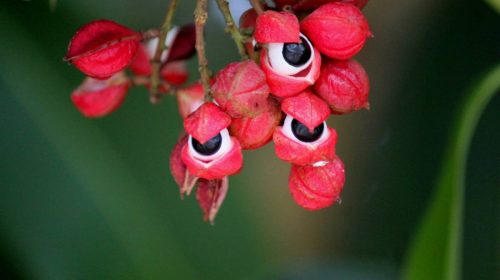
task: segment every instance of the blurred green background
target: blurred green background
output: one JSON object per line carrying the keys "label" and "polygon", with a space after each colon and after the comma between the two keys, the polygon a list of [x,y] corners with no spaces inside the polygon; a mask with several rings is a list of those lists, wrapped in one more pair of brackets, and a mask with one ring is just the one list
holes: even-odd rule
{"label": "blurred green background", "polygon": [[[94,19],[107,18],[138,30],[160,26],[168,1],[129,1],[117,0],[59,1],[52,12],[47,1],[23,1],[1,0],[0,5],[0,212],[0,277],[7,279],[397,279],[433,192],[448,140],[453,115],[475,81],[500,62],[500,16],[483,1],[447,0],[371,1],[364,10],[375,35],[357,58],[365,67],[371,79],[371,110],[331,118],[330,123],[339,133],[338,153],[345,163],[347,179],[340,204],[319,212],[307,212],[294,204],[287,187],[288,165],[275,158],[272,143],[261,150],[246,152],[244,171],[230,179],[230,190],[213,227],[201,221],[202,215],[194,197],[182,200],[168,170],[168,157],[181,129],[175,98],[167,97],[157,106],[150,105],[145,88],[133,88],[121,108],[109,117],[93,120],[83,118],[70,103],[69,94],[83,79],[82,73],[62,62],[68,43],[77,28]],[[459,269],[464,279],[500,279],[499,193],[500,179],[500,96],[496,94],[484,111],[472,141],[467,162],[462,259]],[[222,21],[212,2],[207,38],[210,67],[216,70],[238,58],[235,46],[223,29]],[[175,23],[182,24],[191,21],[194,1],[180,1]],[[234,10],[242,10],[247,1],[231,0]],[[194,59],[191,63],[192,81],[197,78]]]}

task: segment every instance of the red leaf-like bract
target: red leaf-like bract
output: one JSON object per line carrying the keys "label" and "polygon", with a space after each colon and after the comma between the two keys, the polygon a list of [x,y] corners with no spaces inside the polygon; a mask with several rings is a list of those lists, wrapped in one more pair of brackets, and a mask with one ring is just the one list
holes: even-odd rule
{"label": "red leaf-like bract", "polygon": [[243,117],[252,117],[261,113],[266,107],[267,99],[269,95],[269,88],[267,84],[265,74],[255,62],[251,60],[247,60],[240,62],[230,63],[215,76],[215,81],[212,87],[213,96],[216,101],[223,110],[234,118]]}
{"label": "red leaf-like bract", "polygon": [[125,98],[130,85],[129,81],[123,73],[124,72],[119,72],[112,77],[106,80],[100,80],[89,77],[87,77],[81,85],[71,93],[71,99],[76,108],[85,116],[91,118],[102,117],[109,114],[115,110],[121,105]]}
{"label": "red leaf-like bract", "polygon": [[331,112],[328,106],[322,99],[315,95],[309,90],[306,90],[298,95],[284,99],[282,102],[281,107],[282,111],[296,119],[307,127],[312,130],[317,126],[323,122],[329,117]]}
{"label": "red leaf-like bract", "polygon": [[321,6],[301,21],[301,31],[307,35],[317,49],[323,54],[329,57],[337,59],[346,59],[350,58],[359,52],[365,44],[367,37],[372,36],[366,19],[359,9],[354,5],[338,2],[334,2]]}
{"label": "red leaf-like bract", "polygon": [[68,49],[65,59],[73,64],[84,73],[91,77],[99,79],[105,79],[125,68],[130,62],[134,56],[138,48],[141,37],[140,33],[138,33],[128,28],[109,20],[97,20],[89,23],[80,28],[71,40]]}
{"label": "red leaf-like bract", "polygon": [[227,114],[222,111],[218,106],[211,102],[207,102],[202,105],[194,112],[187,117],[184,121],[184,127],[187,132],[201,143],[204,143],[216,135],[222,130],[226,128],[230,125],[231,121],[231,117]]}
{"label": "red leaf-like bract", "polygon": [[298,19],[293,13],[285,12],[278,12],[269,10],[264,12],[257,17],[254,35],[255,39],[258,43],[300,43],[300,27]]}
{"label": "red leaf-like bract", "polygon": [[344,163],[337,157],[332,161],[323,166],[299,166],[293,165],[291,171],[289,178],[289,189],[296,203],[300,206],[308,210],[319,210],[330,206],[338,200],[340,199],[340,194],[343,188],[345,181]]}
{"label": "red leaf-like bract", "polygon": [[200,207],[204,214],[204,220],[209,222],[213,224],[216,216],[226,196],[228,189],[228,179],[229,178],[225,177],[221,179],[217,179],[209,180],[201,179],[198,183],[198,187],[196,193],[196,197]]}
{"label": "red leaf-like bract", "polygon": [[369,108],[368,96],[370,87],[368,76],[361,64],[354,60],[340,61],[329,60],[322,65],[321,75],[314,86],[315,92],[328,103],[334,113],[341,114],[349,113],[364,108]]}

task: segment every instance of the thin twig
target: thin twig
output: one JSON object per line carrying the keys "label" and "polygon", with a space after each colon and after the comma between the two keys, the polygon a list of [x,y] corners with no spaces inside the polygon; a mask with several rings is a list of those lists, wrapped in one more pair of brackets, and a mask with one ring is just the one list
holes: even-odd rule
{"label": "thin twig", "polygon": [[226,23],[227,26],[226,31],[230,32],[231,35],[238,49],[238,51],[242,59],[244,60],[248,58],[245,48],[243,44],[243,37],[237,28],[229,8],[228,2],[225,0],[216,0],[216,1],[218,5],[219,9],[224,16]]}
{"label": "thin twig", "polygon": [[205,94],[205,100],[207,101],[211,99],[210,78],[210,72],[208,68],[208,62],[205,53],[204,30],[205,25],[208,17],[207,8],[207,0],[197,0],[197,3],[194,15],[195,21],[196,38],[196,42],[195,46],[197,51],[198,61],[198,68],[200,75],[201,83],[203,86]]}
{"label": "thin twig", "polygon": [[263,6],[262,5],[260,1],[261,0],[249,0],[249,1],[253,8],[256,12],[258,14],[260,14],[264,12]]}
{"label": "thin twig", "polygon": [[151,61],[151,68],[152,70],[151,75],[151,79],[150,98],[152,103],[156,103],[159,99],[158,88],[160,84],[160,79],[161,57],[163,52],[166,48],[165,41],[167,34],[171,29],[173,16],[177,5],[177,0],[171,0],[170,4],[167,11],[165,18],[160,30],[159,39],[157,47],[154,56]]}

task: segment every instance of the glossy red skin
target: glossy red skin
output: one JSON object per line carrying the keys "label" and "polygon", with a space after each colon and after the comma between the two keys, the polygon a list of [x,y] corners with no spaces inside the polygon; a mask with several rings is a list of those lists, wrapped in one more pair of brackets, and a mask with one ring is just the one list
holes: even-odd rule
{"label": "glossy red skin", "polygon": [[293,13],[285,12],[279,12],[268,10],[257,16],[254,35],[255,40],[259,43],[278,43],[282,42],[293,43],[300,43],[300,27],[298,19]]}
{"label": "glossy red skin", "polygon": [[271,140],[274,131],[279,124],[282,118],[282,114],[278,102],[269,98],[267,109],[263,112],[255,117],[246,117],[233,119],[230,128],[229,127],[230,134],[238,139],[243,149],[250,150],[259,148],[267,144]]}
{"label": "glossy red skin", "polygon": [[282,101],[281,108],[282,111],[296,119],[303,124],[308,128],[312,130],[327,119],[331,113],[330,109],[326,103],[322,99],[315,95],[309,90],[305,90],[305,91],[295,96],[287,98]]}
{"label": "glossy red skin", "polygon": [[313,10],[325,4],[332,2],[342,2],[351,4],[357,6],[360,10],[367,4],[368,0],[275,0],[278,9],[282,9],[286,5],[291,6],[294,11],[304,11]]}
{"label": "glossy red skin", "polygon": [[186,166],[182,160],[182,149],[185,145],[189,139],[187,134],[182,133],[177,142],[173,148],[170,155],[169,164],[171,174],[179,188],[181,190],[183,187],[187,169]]}
{"label": "glossy red skin", "polygon": [[331,58],[340,59],[348,59],[357,54],[363,47],[366,41],[367,37],[372,36],[366,19],[359,9],[353,5],[339,2],[335,2],[323,5],[310,14],[301,21],[301,30],[311,41],[316,48],[323,54]]}
{"label": "glossy red skin", "polygon": [[87,77],[81,85],[71,93],[71,99],[76,108],[86,117],[91,118],[103,117],[115,111],[123,102],[130,86],[130,81],[123,76],[118,74],[107,80],[99,80]]}
{"label": "glossy red skin", "polygon": [[334,160],[323,166],[318,167],[310,166],[299,166],[293,165],[291,171],[289,178],[289,188],[293,198],[297,204],[307,210],[313,211],[322,209],[330,206],[340,199],[340,194],[343,188],[345,181],[345,175],[344,164],[337,156]]}
{"label": "glossy red skin", "polygon": [[335,156],[335,148],[337,140],[337,132],[332,128],[328,128],[330,135],[322,142],[315,145],[308,145],[297,140],[290,138],[282,132],[283,127],[278,127],[273,134],[273,140],[275,147],[275,152],[278,158],[284,161],[297,165],[311,165],[320,161],[327,161],[332,160]]}
{"label": "glossy red skin", "polygon": [[198,81],[188,87],[181,89],[179,89],[176,95],[178,103],[179,113],[183,119],[196,110],[204,101],[204,90],[202,85]]}
{"label": "glossy red skin", "polygon": [[221,108],[234,118],[245,117],[252,117],[258,115],[266,108],[267,100],[270,90],[267,84],[265,74],[255,62],[251,60],[247,60],[240,62],[230,63],[215,76],[215,81],[211,88],[213,97]]}
{"label": "glossy red skin", "polygon": [[215,136],[221,131],[229,126],[231,122],[231,117],[220,109],[218,106],[211,102],[207,102],[202,105],[194,112],[184,119],[184,127],[186,132],[202,143],[204,143],[210,139]]}
{"label": "glossy red skin", "polygon": [[204,162],[195,158],[190,155],[189,150],[188,143],[182,148],[182,160],[186,165],[189,172],[193,176],[210,180],[213,179],[220,179],[224,177],[238,173],[241,169],[243,165],[243,157],[240,144],[236,138],[230,137],[233,144],[232,148],[227,153],[220,157],[209,162]]}
{"label": "glossy red skin", "polygon": [[221,179],[207,180],[203,179],[199,180],[197,189],[196,194],[196,198],[204,214],[204,220],[209,222],[213,224],[216,216],[226,196],[228,189],[228,179],[229,178],[225,177]]}
{"label": "glossy red skin", "polygon": [[337,114],[343,114],[362,109],[369,109],[369,104],[368,99],[370,86],[368,76],[361,64],[354,60],[337,61],[333,60],[329,60],[322,65],[321,75],[314,86],[315,91],[322,99],[326,101],[333,111]]}
{"label": "glossy red skin", "polygon": [[96,20],[85,25],[78,30],[70,42],[66,56],[66,60],[74,64],[80,70],[88,76],[98,79],[105,79],[122,70],[128,65],[134,56],[138,48],[141,38],[141,34],[109,20]]}
{"label": "glossy red skin", "polygon": [[289,76],[280,74],[274,71],[269,62],[267,49],[263,48],[261,52],[261,67],[266,76],[267,82],[271,92],[271,94],[279,98],[284,98],[296,95],[298,94],[313,84],[320,75],[321,61],[321,56],[317,49],[314,49],[315,56],[310,66],[303,71],[295,75]]}

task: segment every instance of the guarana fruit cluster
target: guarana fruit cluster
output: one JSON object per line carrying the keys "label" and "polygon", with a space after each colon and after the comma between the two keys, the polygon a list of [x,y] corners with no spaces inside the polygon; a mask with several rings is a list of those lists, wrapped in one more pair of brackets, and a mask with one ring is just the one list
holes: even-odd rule
{"label": "guarana fruit cluster", "polygon": [[[180,114],[184,121],[184,130],[170,155],[170,170],[180,189],[181,196],[188,194],[196,187],[196,197],[207,221],[213,221],[228,191],[228,176],[237,174],[243,166],[243,150],[257,149],[272,141],[278,158],[291,164],[288,186],[293,198],[297,204],[308,210],[317,210],[328,207],[339,200],[345,180],[344,164],[335,151],[338,135],[334,128],[328,126],[326,120],[333,114],[346,114],[368,107],[369,82],[365,70],[353,57],[360,51],[371,34],[367,21],[361,11],[368,0],[275,0],[273,7],[263,5],[263,11],[258,13],[252,8],[241,15],[239,27],[241,32],[248,35],[244,43],[249,59],[231,63],[211,77],[209,94],[199,81],[187,87],[183,85],[188,78],[185,62],[195,51],[195,29],[193,25],[172,29],[166,37],[165,48],[159,57],[154,55],[158,41],[157,37],[135,31],[108,20],[93,21],[79,29],[70,43],[66,59],[89,77],[70,95],[74,104],[86,117],[102,117],[119,107],[131,85],[151,86],[152,67],[160,67],[158,90],[164,93],[175,92]],[[128,68],[132,74],[126,74]]]}

